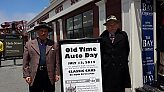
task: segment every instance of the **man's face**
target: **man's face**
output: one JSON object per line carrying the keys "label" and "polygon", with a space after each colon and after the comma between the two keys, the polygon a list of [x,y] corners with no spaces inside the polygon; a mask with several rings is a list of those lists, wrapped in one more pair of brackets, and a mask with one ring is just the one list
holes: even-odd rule
{"label": "man's face", "polygon": [[39,37],[41,40],[45,40],[48,36],[48,29],[46,28],[39,28],[41,29],[37,30],[37,33]]}
{"label": "man's face", "polygon": [[108,21],[106,25],[108,32],[115,33],[119,27],[119,23],[115,21]]}

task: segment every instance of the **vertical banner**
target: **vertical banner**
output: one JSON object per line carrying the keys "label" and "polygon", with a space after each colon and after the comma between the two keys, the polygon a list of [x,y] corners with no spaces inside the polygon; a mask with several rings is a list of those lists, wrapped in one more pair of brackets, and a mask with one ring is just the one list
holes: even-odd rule
{"label": "vertical banner", "polygon": [[[95,41],[94,43],[92,39],[87,39],[88,42],[83,42],[83,40],[68,40],[61,44],[59,41],[60,47],[61,55],[62,75],[61,81],[62,87],[62,92],[103,92],[102,89],[102,85],[101,66],[101,62],[100,47],[100,43],[96,42]],[[78,42],[79,41],[81,42]]]}
{"label": "vertical banner", "polygon": [[155,73],[154,58],[154,44],[153,29],[153,0],[141,0],[141,6],[142,22],[142,56],[143,72],[143,80],[144,84],[146,84],[151,85],[154,81],[155,77]]}

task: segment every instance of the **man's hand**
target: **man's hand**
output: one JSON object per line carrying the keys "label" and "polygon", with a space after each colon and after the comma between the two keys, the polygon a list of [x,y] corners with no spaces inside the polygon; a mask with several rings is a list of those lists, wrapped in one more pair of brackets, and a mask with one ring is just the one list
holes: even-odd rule
{"label": "man's hand", "polygon": [[55,75],[55,82],[59,81],[60,76],[59,75]]}
{"label": "man's hand", "polygon": [[26,77],[25,79],[28,84],[31,84],[32,80],[31,77]]}

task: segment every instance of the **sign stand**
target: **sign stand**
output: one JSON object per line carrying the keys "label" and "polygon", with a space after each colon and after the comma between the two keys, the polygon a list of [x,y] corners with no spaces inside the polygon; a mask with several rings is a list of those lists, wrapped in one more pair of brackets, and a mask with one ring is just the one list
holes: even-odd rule
{"label": "sign stand", "polygon": [[103,92],[102,89],[102,84],[101,65],[101,61],[100,42],[100,38],[86,38],[84,39],[77,39],[63,40],[59,41],[59,49],[61,72],[61,91],[64,92]]}
{"label": "sign stand", "polygon": [[16,65],[16,59],[14,57],[13,62],[14,60],[14,65]]}

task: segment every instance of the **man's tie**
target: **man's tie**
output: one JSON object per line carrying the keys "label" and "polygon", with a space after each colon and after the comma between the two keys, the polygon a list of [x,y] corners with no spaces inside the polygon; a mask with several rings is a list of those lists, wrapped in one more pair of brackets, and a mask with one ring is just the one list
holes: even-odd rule
{"label": "man's tie", "polygon": [[110,34],[110,39],[112,42],[113,44],[115,37],[115,35],[114,34]]}

